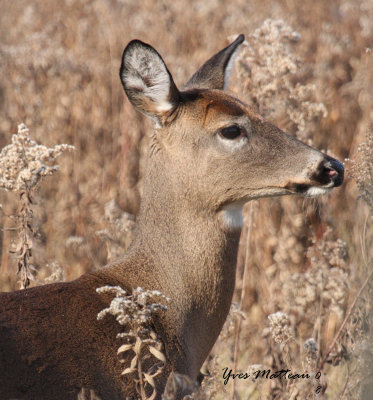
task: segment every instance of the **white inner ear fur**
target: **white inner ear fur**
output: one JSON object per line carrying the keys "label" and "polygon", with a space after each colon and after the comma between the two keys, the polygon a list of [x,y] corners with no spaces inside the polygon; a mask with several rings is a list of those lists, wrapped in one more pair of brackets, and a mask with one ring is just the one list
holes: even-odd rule
{"label": "white inner ear fur", "polygon": [[171,110],[173,106],[169,101],[171,82],[169,74],[162,60],[154,53],[148,50],[144,50],[143,48],[134,48],[132,52],[127,55],[126,65],[130,66],[127,74],[123,77],[125,85],[128,89],[135,89],[140,90],[142,95],[148,98],[155,103],[155,109],[159,112],[163,112]]}
{"label": "white inner ear fur", "polygon": [[243,225],[243,207],[246,202],[238,201],[233,203],[226,205],[222,208],[222,217],[223,223],[226,229],[233,230],[241,229]]}
{"label": "white inner ear fur", "polygon": [[224,73],[223,90],[227,90],[225,89],[229,86],[229,82],[232,70],[233,70],[234,63],[240,49],[241,49],[241,45],[234,50],[234,51],[229,60],[225,69]]}

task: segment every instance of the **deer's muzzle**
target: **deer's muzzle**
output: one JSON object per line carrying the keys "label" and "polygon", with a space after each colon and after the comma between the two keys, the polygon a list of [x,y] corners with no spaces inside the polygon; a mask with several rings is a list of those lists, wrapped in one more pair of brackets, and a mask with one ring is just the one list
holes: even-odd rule
{"label": "deer's muzzle", "polygon": [[286,185],[285,187],[292,192],[312,197],[320,195],[325,193],[332,188],[340,186],[343,182],[344,176],[344,167],[341,162],[329,156],[325,155],[305,182],[293,182]]}
{"label": "deer's muzzle", "polygon": [[344,168],[343,164],[339,161],[329,156],[325,156],[324,160],[320,163],[316,171],[316,173],[312,176],[312,180],[319,183],[323,186],[330,187],[337,187],[341,185],[343,181],[344,177]]}

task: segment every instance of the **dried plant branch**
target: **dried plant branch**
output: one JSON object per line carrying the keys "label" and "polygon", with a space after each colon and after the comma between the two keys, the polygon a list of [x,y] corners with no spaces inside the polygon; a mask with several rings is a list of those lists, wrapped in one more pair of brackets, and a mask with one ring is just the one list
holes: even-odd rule
{"label": "dried plant branch", "polygon": [[10,191],[17,192],[25,192],[30,196],[42,178],[53,174],[59,169],[59,165],[53,164],[57,158],[66,151],[74,150],[74,147],[66,144],[57,145],[51,148],[38,144],[30,138],[30,133],[25,124],[18,125],[18,133],[12,136],[12,143],[4,147],[0,153],[0,188]]}
{"label": "dried plant branch", "polygon": [[19,205],[17,213],[11,217],[18,222],[18,239],[10,253],[14,254],[18,267],[18,273],[20,280],[21,289],[25,289],[30,285],[30,281],[35,279],[34,274],[36,270],[35,266],[31,263],[32,253],[32,242],[39,237],[39,231],[33,227],[33,219],[32,198],[33,194],[43,177],[54,174],[58,170],[59,166],[54,164],[56,158],[66,151],[74,149],[74,147],[64,144],[49,148],[43,145],[38,144],[30,138],[30,133],[28,128],[23,124],[18,125],[18,132],[12,136],[12,143],[4,147],[0,153],[0,188],[9,191],[15,192],[19,194]]}
{"label": "dried plant branch", "polygon": [[[126,291],[119,287],[104,286],[96,289],[98,293],[107,293],[115,295],[109,307],[101,311],[97,316],[98,320],[102,319],[107,315],[113,315],[121,326],[125,327],[126,331],[118,334],[117,337],[123,339],[125,343],[120,346],[117,351],[119,361],[126,364],[121,376],[131,375],[135,375],[136,388],[142,400],[153,400],[157,395],[155,378],[162,373],[167,361],[163,351],[163,344],[151,326],[152,319],[156,313],[168,310],[166,306],[155,301],[161,300],[168,302],[171,300],[160,292],[155,290],[144,290],[140,287],[133,290],[132,294],[127,294]],[[141,362],[149,355],[153,357],[155,361],[153,365],[145,371]],[[129,366],[127,365],[128,361],[128,356],[133,353]],[[146,395],[149,387],[151,391],[151,395]]]}
{"label": "dried plant branch", "polygon": [[33,220],[32,202],[30,194],[26,192],[21,192],[19,197],[20,201],[20,208],[15,218],[19,221],[20,225],[18,229],[18,242],[10,252],[12,253],[17,261],[18,270],[18,274],[20,277],[20,283],[21,289],[25,289],[30,285],[30,281],[35,280],[34,275],[36,268],[31,262],[32,254],[32,239],[38,237],[38,232],[32,229],[32,218]]}
{"label": "dried plant branch", "polygon": [[[240,301],[239,305],[239,309],[242,310],[245,300],[247,279],[248,275],[249,261],[249,256],[251,236],[253,216],[253,205],[251,201],[248,206],[247,221],[247,227],[246,248],[244,268],[242,283],[242,288]],[[236,373],[237,369],[239,349],[239,345],[242,325],[242,318],[238,318],[237,323],[237,328],[235,338],[234,356],[233,363],[233,373]],[[235,396],[236,380],[233,380],[232,386],[232,390],[231,399],[234,400]]]}
{"label": "dried plant branch", "polygon": [[349,167],[349,172],[351,176],[355,181],[357,185],[359,193],[359,198],[364,200],[370,208],[371,213],[373,213],[373,165],[372,161],[373,153],[373,125],[369,129],[366,133],[366,140],[359,144],[357,151],[357,161],[349,159],[346,159],[347,166]]}
{"label": "dried plant branch", "polygon": [[329,356],[336,344],[351,315],[354,308],[358,299],[359,299],[363,291],[372,277],[373,275],[373,269],[368,275],[354,298],[353,302],[352,302],[347,311],[344,319],[340,327],[337,332],[328,348],[327,352],[323,358],[319,367],[319,371],[322,371],[325,364]]}

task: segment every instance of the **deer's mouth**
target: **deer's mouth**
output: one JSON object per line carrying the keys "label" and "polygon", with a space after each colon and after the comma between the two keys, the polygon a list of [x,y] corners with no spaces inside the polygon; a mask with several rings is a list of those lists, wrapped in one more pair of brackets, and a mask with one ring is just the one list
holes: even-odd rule
{"label": "deer's mouth", "polygon": [[325,187],[312,185],[302,184],[294,184],[292,188],[288,188],[290,191],[296,194],[300,194],[306,197],[315,197],[329,193],[332,189],[333,189],[334,185],[327,186]]}

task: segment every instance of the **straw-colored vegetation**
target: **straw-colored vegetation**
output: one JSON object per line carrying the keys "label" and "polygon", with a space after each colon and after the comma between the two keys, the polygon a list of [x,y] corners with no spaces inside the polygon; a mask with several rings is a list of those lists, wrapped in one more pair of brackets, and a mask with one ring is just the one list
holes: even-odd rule
{"label": "straw-colored vegetation", "polygon": [[[230,87],[233,94],[250,104],[264,116],[292,135],[346,162],[347,174],[345,184],[328,196],[313,200],[291,197],[253,201],[245,209],[245,220],[238,260],[236,304],[203,372],[208,373],[194,399],[371,399],[373,395],[372,362],[372,308],[373,226],[373,2],[369,0],[296,1],[196,0],[153,1],[115,0],[45,1],[3,0],[0,18],[0,150],[0,195],[0,290],[7,291],[21,287],[77,277],[86,271],[99,268],[123,252],[131,240],[140,197],[144,156],[150,124],[133,110],[123,93],[118,74],[121,52],[133,37],[149,42],[161,53],[180,87],[197,67],[236,34],[245,33],[247,40],[236,61]],[[268,370],[310,374],[310,379],[256,378],[257,370]],[[144,338],[148,347],[153,345],[162,359],[161,345],[156,337]],[[224,371],[251,375],[246,379],[223,379]],[[175,375],[168,382],[169,391],[185,378]],[[58,172],[54,159],[72,146],[76,149],[60,157]],[[132,337],[127,346],[135,346],[137,340]],[[12,137],[21,121],[19,136]],[[146,384],[140,375],[139,387]]]}

